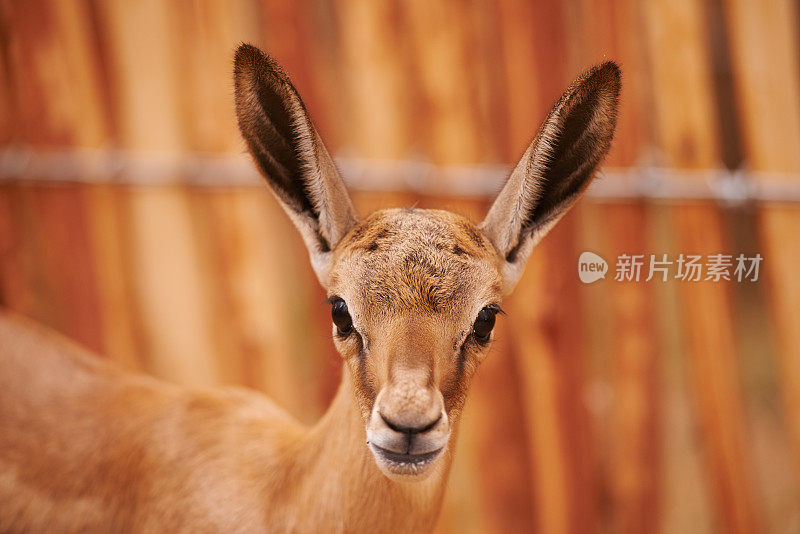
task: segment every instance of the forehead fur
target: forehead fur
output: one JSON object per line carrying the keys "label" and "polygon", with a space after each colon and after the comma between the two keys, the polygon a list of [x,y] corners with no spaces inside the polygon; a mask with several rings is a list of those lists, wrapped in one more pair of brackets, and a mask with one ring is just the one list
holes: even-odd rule
{"label": "forehead fur", "polygon": [[[489,298],[499,295],[501,287],[495,251],[490,243],[470,220],[453,213],[439,210],[392,209],[375,212],[357,225],[345,238],[337,249],[336,265],[331,274],[330,287],[344,286],[350,295],[357,296],[363,302],[369,302],[373,311],[416,310],[434,313],[447,312],[477,298]],[[338,273],[347,273],[347,280]]]}

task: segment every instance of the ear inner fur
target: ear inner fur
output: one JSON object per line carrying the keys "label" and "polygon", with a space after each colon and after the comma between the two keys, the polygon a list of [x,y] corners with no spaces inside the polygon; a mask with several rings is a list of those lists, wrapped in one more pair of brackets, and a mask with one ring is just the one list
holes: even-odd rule
{"label": "ear inner fur", "polygon": [[236,52],[234,74],[237,115],[240,129],[256,164],[280,202],[302,234],[310,251],[318,275],[323,281],[327,262],[321,254],[328,253],[355,224],[357,217],[342,180],[311,122],[305,107],[295,88],[276,62],[251,45],[243,45]]}
{"label": "ear inner fur", "polygon": [[620,69],[614,62],[607,62],[593,68],[577,79],[565,92],[549,113],[538,133],[507,181],[480,227],[494,245],[498,253],[506,264],[508,279],[505,283],[507,290],[511,289],[521,273],[521,268],[533,247],[561,217],[589,184],[597,166],[608,151],[616,124],[617,108],[620,89]]}

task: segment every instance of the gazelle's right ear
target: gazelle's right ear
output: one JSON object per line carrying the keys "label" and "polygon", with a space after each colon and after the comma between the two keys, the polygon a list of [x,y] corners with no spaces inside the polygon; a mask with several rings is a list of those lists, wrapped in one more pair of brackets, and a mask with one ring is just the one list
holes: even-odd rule
{"label": "gazelle's right ear", "polygon": [[357,216],[340,175],[311,122],[304,105],[293,85],[277,63],[252,45],[244,44],[236,50],[234,74],[236,111],[241,133],[256,164],[283,208],[301,233],[309,251],[312,264],[321,283],[326,286],[332,250],[356,223]]}
{"label": "gazelle's right ear", "polygon": [[620,69],[614,62],[607,62],[595,67],[573,82],[550,112],[539,132],[510,176],[480,227],[492,243],[503,261],[503,283],[506,294],[514,287],[533,248],[566,212],[589,184],[596,168],[609,148],[616,124],[618,98],[620,90]]}

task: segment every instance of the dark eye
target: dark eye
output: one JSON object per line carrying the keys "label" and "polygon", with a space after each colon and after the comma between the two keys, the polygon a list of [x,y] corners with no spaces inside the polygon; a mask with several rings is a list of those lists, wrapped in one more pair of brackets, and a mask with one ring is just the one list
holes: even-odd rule
{"label": "dark eye", "polygon": [[332,301],[332,312],[331,312],[333,323],[336,324],[338,336],[345,337],[351,333],[353,325],[352,319],[349,313],[347,305],[342,299],[338,298]]}
{"label": "dark eye", "polygon": [[476,340],[482,343],[484,343],[488,341],[495,324],[495,317],[499,310],[500,311],[499,307],[492,305],[483,308],[478,314],[473,326],[473,334]]}

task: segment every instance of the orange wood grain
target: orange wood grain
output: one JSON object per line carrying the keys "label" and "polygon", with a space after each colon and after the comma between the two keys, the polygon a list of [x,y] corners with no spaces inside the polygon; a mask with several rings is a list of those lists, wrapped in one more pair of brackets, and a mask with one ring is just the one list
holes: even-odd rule
{"label": "orange wood grain", "polygon": [[[16,108],[21,122],[16,141],[38,147],[49,147],[62,145],[97,146],[105,135],[103,109],[97,105],[99,80],[91,60],[90,43],[84,37],[89,30],[84,6],[76,4],[29,3],[10,5],[7,14],[13,21],[9,59],[14,75]],[[36,225],[28,228],[31,238],[39,241],[37,262],[51,292],[41,303],[48,310],[42,310],[59,329],[97,351],[105,352],[103,317],[101,311],[99,291],[96,282],[95,260],[91,250],[91,233],[86,220],[86,199],[81,186],[63,183],[58,186],[29,188],[27,196],[36,215]]]}
{"label": "orange wood grain", "polygon": [[[218,361],[210,335],[212,320],[207,291],[198,266],[198,245],[192,224],[190,199],[185,188],[177,186],[162,187],[137,187],[130,190],[124,209],[129,231],[135,293],[138,297],[135,307],[146,359],[146,368],[157,375],[177,382],[206,384],[218,382]],[[132,3],[116,1],[101,3],[97,19],[108,28],[109,80],[115,91],[112,96],[120,142],[130,150],[154,153],[179,152],[186,147],[186,127],[180,115],[181,83],[176,27],[181,21],[174,6],[153,1]]]}
{"label": "orange wood grain", "polygon": [[31,240],[25,239],[26,231],[25,212],[21,200],[19,185],[6,183],[0,187],[0,282],[2,305],[27,316],[40,318],[37,314],[37,296],[34,292],[33,273],[33,264],[35,260],[31,253]]}
{"label": "orange wood grain", "polygon": [[[726,1],[725,6],[730,37],[735,86],[738,92],[747,165],[756,171],[800,172],[800,88],[798,7],[786,2],[774,2],[763,5],[740,1]],[[800,255],[800,216],[796,208],[770,205],[763,205],[759,212],[759,230],[764,250],[764,271],[768,278],[774,330],[777,336],[779,380],[785,413],[784,417],[794,459],[795,481],[800,479],[800,322],[797,317],[800,306],[800,277],[796,276]],[[795,502],[800,502],[800,492],[795,490]]]}
{"label": "orange wood grain", "polygon": [[[662,463],[663,403],[661,368],[658,363],[661,343],[656,325],[656,294],[654,285],[632,282],[612,282],[615,259],[621,254],[649,254],[655,252],[650,229],[651,209],[645,202],[598,204],[585,215],[595,241],[589,241],[589,251],[602,247],[602,255],[610,261],[610,271],[601,293],[591,305],[599,309],[590,319],[605,331],[595,342],[608,345],[594,349],[603,361],[597,364],[602,374],[593,378],[592,393],[596,422],[593,432],[595,447],[600,448],[607,443],[608,450],[597,453],[602,485],[596,491],[609,491],[609,509],[604,511],[603,524],[617,532],[651,532],[662,527],[661,467]],[[572,27],[578,44],[577,67],[582,68],[608,60],[617,61],[623,68],[623,89],[614,144],[604,164],[608,167],[631,167],[652,142],[649,120],[647,81],[648,68],[640,42],[641,29],[636,27],[643,7],[639,2],[602,2],[582,1]],[[607,393],[611,395],[611,401],[602,400]],[[604,180],[602,169],[596,179]],[[638,28],[634,31],[622,31],[623,28]]]}
{"label": "orange wood grain", "polygon": [[[748,439],[735,347],[736,341],[728,287],[724,283],[709,282],[681,283],[683,320],[692,389],[718,523],[729,532],[752,532],[760,530],[763,516],[760,497],[753,483],[752,453]],[[656,106],[656,129],[658,142],[668,159],[668,164],[689,168],[710,168],[719,165],[720,149],[715,127],[709,54],[705,47],[702,2],[684,0],[677,2],[649,2],[645,11]],[[712,254],[728,251],[720,211],[707,204],[677,207],[673,212],[678,248],[686,254]]]}
{"label": "orange wood grain", "polygon": [[[625,72],[620,124],[608,166],[629,167],[645,162],[695,169],[720,166],[720,148],[707,29],[708,6],[698,0],[461,3],[445,0],[421,4],[354,0],[291,3],[276,1],[162,3],[157,1],[60,2],[0,0],[0,148],[20,143],[42,149],[117,148],[169,159],[196,151],[231,154],[243,151],[234,120],[230,74],[232,48],[240,41],[256,42],[278,58],[293,78],[329,148],[340,155],[385,159],[422,158],[445,164],[516,162],[550,105],[578,72],[605,58],[619,59]],[[707,203],[674,207],[614,203],[579,207],[542,244],[499,322],[496,346],[475,377],[438,532],[530,531],[555,532],[789,531],[800,493],[800,301],[798,209],[794,206],[762,205],[758,219],[772,318],[757,326],[775,330],[777,391],[764,391],[768,408],[781,407],[767,431],[754,405],[763,400],[742,394],[746,358],[739,338],[737,305],[725,284],[610,284],[581,287],[574,274],[577,254],[596,245],[609,260],[620,252],[725,252],[731,234],[720,208]],[[0,183],[0,303],[57,327],[129,367],[187,384],[238,383],[262,390],[304,421],[314,421],[338,385],[340,363],[330,340],[330,312],[293,228],[265,188],[129,187],[113,183],[95,185]],[[722,1],[747,168],[761,171],[800,172],[800,87],[797,7],[787,2]],[[407,192],[360,192],[353,195],[360,211],[407,205],[450,208],[480,220],[486,200],[421,197]],[[790,449],[795,464],[761,466],[765,451],[783,450],[776,464],[788,456]],[[785,471],[780,481],[765,476],[772,469]],[[596,389],[609,398],[594,406]]]}
{"label": "orange wood grain", "polygon": [[[612,371],[613,405],[613,448],[610,467],[611,489],[616,508],[613,512],[614,531],[622,532],[646,532],[655,530],[659,527],[660,507],[658,489],[661,428],[658,355],[659,341],[654,318],[654,286],[638,282],[617,282],[610,291],[611,319],[613,323]],[[647,212],[642,204],[613,205],[603,210],[604,219],[609,228],[609,256],[612,260],[622,254],[649,254]]]}
{"label": "orange wood grain", "polygon": [[335,120],[339,122],[343,138],[338,142],[345,153],[354,151],[365,158],[397,158],[407,156],[412,140],[413,89],[405,61],[407,38],[397,25],[397,6],[391,2],[372,2],[368,0],[345,0],[337,5],[338,19],[336,29],[338,40],[340,64],[347,74],[342,81],[344,97],[335,110]]}
{"label": "orange wood grain", "polygon": [[519,371],[525,428],[530,440],[531,473],[537,530],[545,532],[571,532],[590,531],[595,528],[594,513],[586,509],[594,504],[587,493],[592,487],[593,470],[589,452],[589,423],[584,404],[582,362],[576,309],[572,303],[576,295],[569,293],[574,271],[560,268],[568,256],[573,263],[575,256],[564,249],[563,241],[574,228],[563,228],[561,232],[556,229],[539,246],[538,252],[529,261],[526,271],[508,302],[511,342]]}

